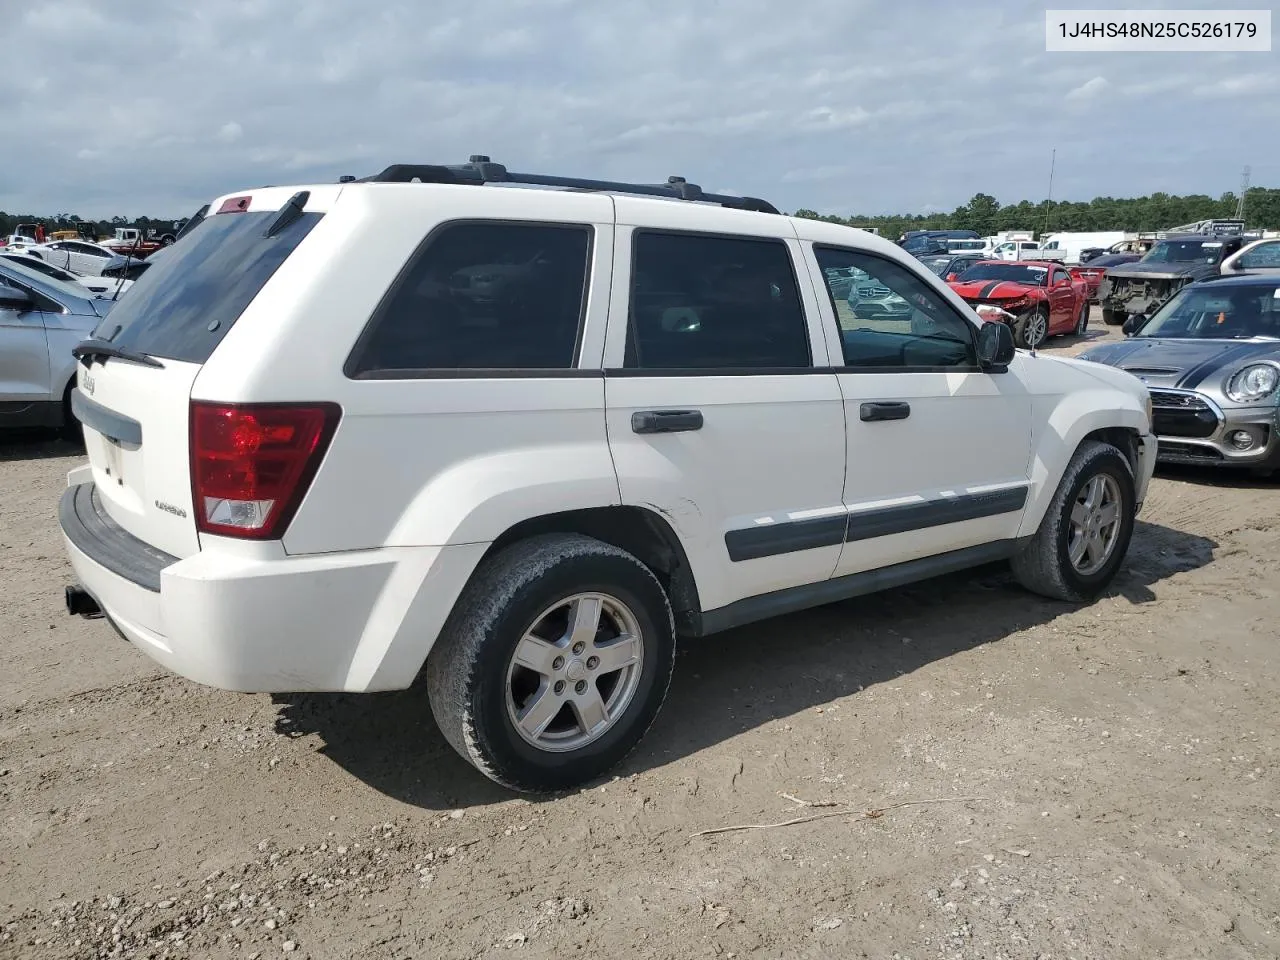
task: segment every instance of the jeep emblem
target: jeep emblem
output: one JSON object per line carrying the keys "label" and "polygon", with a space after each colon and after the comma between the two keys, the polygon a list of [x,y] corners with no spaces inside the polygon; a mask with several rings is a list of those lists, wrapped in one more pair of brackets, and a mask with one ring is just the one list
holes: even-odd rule
{"label": "jeep emblem", "polygon": [[89,395],[93,394],[95,385],[92,377],[85,374],[82,379],[82,390]]}

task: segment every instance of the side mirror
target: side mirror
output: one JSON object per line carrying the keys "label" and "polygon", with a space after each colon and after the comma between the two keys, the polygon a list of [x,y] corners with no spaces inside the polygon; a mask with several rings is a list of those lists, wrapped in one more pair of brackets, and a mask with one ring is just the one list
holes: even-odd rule
{"label": "side mirror", "polygon": [[0,282],[0,309],[16,310],[20,312],[30,310],[33,306],[33,300],[25,291]]}
{"label": "side mirror", "polygon": [[998,321],[987,321],[979,328],[978,343],[979,362],[983,369],[1000,368],[1007,366],[1015,357],[1015,346],[1011,330],[1005,323]]}
{"label": "side mirror", "polygon": [[1146,322],[1147,318],[1145,315],[1130,315],[1122,325],[1122,333],[1126,336],[1131,336]]}

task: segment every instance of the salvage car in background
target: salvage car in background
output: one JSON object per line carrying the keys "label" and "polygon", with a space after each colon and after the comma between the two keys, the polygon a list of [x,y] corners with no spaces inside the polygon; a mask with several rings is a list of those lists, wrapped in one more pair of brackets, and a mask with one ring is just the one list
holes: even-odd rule
{"label": "salvage car in background", "polygon": [[1251,469],[1256,475],[1269,475],[1280,468],[1280,278],[1262,275],[1239,275],[1198,282],[1179,291],[1150,317],[1133,317],[1124,326],[1127,339],[1098,346],[1082,354],[1080,358],[1124,369],[1147,383],[1153,406],[1159,460]]}
{"label": "salvage car in background", "polygon": [[93,297],[80,287],[47,277],[25,265],[0,259],[0,427],[59,427],[72,430],[77,426],[70,412],[70,392],[75,383],[76,361],[71,350],[99,324],[115,304],[110,300]]}
{"label": "salvage car in background", "polygon": [[0,260],[13,262],[64,283],[77,284],[94,296],[111,298],[118,291],[122,294],[132,285],[132,281],[105,279],[101,277],[85,277],[60,268],[29,254],[25,249],[14,253],[0,251]]}
{"label": "salvage car in background", "polygon": [[1225,258],[1220,266],[1220,274],[1227,275],[1245,273],[1280,273],[1280,238],[1260,239],[1245,246],[1235,253]]}
{"label": "salvage car in background", "polygon": [[1105,254],[1098,256],[1087,262],[1068,267],[1068,271],[1072,277],[1085,283],[1090,302],[1097,300],[1099,288],[1108,268],[1138,261],[1142,256],[1135,253],[1120,253],[1118,254]]}
{"label": "salvage car in background", "polygon": [[953,280],[970,267],[987,259],[985,255],[975,254],[968,254],[954,255],[943,254],[923,257],[919,259],[933,273],[947,281]]}
{"label": "salvage car in background", "polygon": [[948,284],[986,320],[999,320],[1011,326],[1017,345],[1032,349],[1050,336],[1072,333],[1082,335],[1087,327],[1089,304],[1085,283],[1073,279],[1062,265],[1054,262],[1011,262],[988,260],[971,267]]}
{"label": "salvage car in background", "polygon": [[80,240],[62,240],[27,248],[27,252],[58,267],[86,276],[100,276],[103,266],[116,255],[115,251],[99,245]]}
{"label": "salvage car in background", "polygon": [[1105,324],[1113,326],[1122,325],[1130,315],[1150,315],[1186,284],[1218,275],[1220,265],[1224,259],[1239,250],[1245,242],[1244,237],[1214,234],[1183,234],[1162,239],[1138,262],[1108,269],[1098,293]]}

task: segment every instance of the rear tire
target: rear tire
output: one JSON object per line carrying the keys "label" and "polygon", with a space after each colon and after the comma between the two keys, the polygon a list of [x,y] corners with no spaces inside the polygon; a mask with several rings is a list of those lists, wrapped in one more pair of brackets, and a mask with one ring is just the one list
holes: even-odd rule
{"label": "rear tire", "polygon": [[536,794],[581,786],[615,766],[636,746],[655,719],[667,693],[676,655],[674,621],[668,598],[652,571],[629,553],[598,540],[575,534],[548,534],[518,542],[483,561],[457,601],[426,663],[429,704],[448,743],[482,773],[510,789]]}
{"label": "rear tire", "polygon": [[[1097,441],[1087,441],[1078,448],[1062,478],[1034,537],[1010,562],[1015,577],[1024,588],[1052,599],[1077,602],[1093,599],[1109,585],[1123,561],[1132,536],[1136,509],[1134,476],[1128,459],[1115,446]],[[1115,526],[1112,531],[1102,522],[1107,513],[1108,494],[1116,509]],[[1088,500],[1093,490],[1107,491],[1096,504],[1090,505]],[[1091,542],[1099,548],[1095,554]]]}
{"label": "rear tire", "polygon": [[1121,326],[1127,318],[1127,314],[1123,311],[1104,307],[1102,309],[1102,317],[1105,325],[1110,326]]}

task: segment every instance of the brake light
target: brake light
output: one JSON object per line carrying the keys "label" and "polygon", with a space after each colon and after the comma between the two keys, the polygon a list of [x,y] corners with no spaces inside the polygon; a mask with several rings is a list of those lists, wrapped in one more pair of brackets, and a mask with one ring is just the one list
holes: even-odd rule
{"label": "brake light", "polygon": [[192,483],[197,525],[199,532],[251,539],[280,539],[312,482],[340,419],[342,410],[335,404],[219,404],[193,400],[190,417],[190,448]]}
{"label": "brake light", "polygon": [[222,203],[216,213],[218,214],[246,212],[253,198],[249,195],[242,196],[229,198]]}

